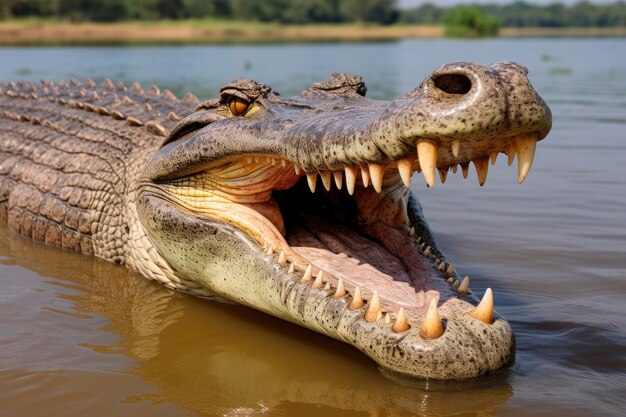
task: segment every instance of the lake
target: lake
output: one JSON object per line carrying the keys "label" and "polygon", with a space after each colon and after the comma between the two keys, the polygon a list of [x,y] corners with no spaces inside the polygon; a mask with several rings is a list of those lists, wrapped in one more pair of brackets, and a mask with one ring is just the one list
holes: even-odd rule
{"label": "lake", "polygon": [[547,139],[539,143],[533,169],[522,186],[516,184],[516,169],[508,167],[503,155],[490,170],[486,185],[479,188],[474,171],[466,181],[458,174],[449,176],[445,185],[426,190],[421,179],[411,184],[440,245],[460,273],[472,277],[472,289],[481,295],[486,287],[494,288],[496,310],[510,321],[517,338],[517,363],[506,373],[462,383],[402,385],[383,378],[374,363],[349,346],[251,310],[174,293],[126,269],[89,257],[48,248],[17,236],[0,226],[0,416],[270,416],[624,416],[626,401],[626,39],[497,39],[476,41],[410,40],[386,43],[213,46],[54,48],[0,48],[0,81],[78,78],[157,84],[178,94],[191,90],[204,99],[217,95],[220,85],[239,75],[269,84],[283,95],[292,95],[335,72],[362,73],[372,98],[391,99],[417,86],[425,76],[442,64],[463,59],[483,64],[512,59],[528,66],[532,83],[552,109],[555,127]]}

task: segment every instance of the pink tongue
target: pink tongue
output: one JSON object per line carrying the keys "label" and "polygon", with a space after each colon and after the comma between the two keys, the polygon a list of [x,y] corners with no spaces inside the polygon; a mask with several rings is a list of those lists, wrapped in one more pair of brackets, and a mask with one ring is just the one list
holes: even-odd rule
{"label": "pink tongue", "polygon": [[[367,231],[385,242],[385,247],[347,227],[316,218],[308,218],[304,225],[291,223],[287,237],[289,247],[316,267],[323,270],[337,279],[342,278],[348,290],[352,291],[358,285],[364,293],[364,297],[368,298],[375,289],[379,292],[383,306],[392,311],[402,307],[408,310],[423,310],[428,304],[423,289],[430,287],[430,280],[436,276],[436,272],[430,263],[411,247],[402,231],[382,225]],[[408,268],[399,258],[407,260]]]}

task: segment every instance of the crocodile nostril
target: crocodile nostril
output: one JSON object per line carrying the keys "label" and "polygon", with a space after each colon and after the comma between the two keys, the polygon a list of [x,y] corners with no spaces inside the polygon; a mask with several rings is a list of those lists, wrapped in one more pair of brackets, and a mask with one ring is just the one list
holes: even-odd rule
{"label": "crocodile nostril", "polygon": [[434,83],[437,88],[449,94],[457,94],[462,95],[468,93],[471,89],[472,85],[471,81],[467,76],[460,74],[442,74],[434,78]]}

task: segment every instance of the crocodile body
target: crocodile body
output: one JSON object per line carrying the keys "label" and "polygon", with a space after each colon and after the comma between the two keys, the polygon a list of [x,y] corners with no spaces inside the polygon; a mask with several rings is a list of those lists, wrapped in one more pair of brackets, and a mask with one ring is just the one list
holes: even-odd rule
{"label": "crocodile body", "polygon": [[[163,145],[166,130],[174,126],[179,119],[191,113],[199,101],[191,94],[181,101],[167,90],[161,93],[156,85],[145,92],[138,84],[130,88],[108,81],[99,86],[89,81],[83,84],[73,79],[68,82],[43,82],[39,84],[12,83],[0,88],[0,116],[2,120],[0,151],[0,221],[5,221],[11,229],[27,237],[52,246],[97,256],[118,264],[126,264],[149,278],[162,282],[172,289],[188,289],[166,266],[139,226],[134,205],[140,176],[149,158]],[[201,292],[200,286],[186,283]]]}
{"label": "crocodile body", "polygon": [[17,233],[52,246],[93,255],[129,267],[171,289],[238,302],[351,344],[377,361],[385,373],[413,378],[467,378],[487,373],[511,365],[515,356],[515,341],[509,323],[494,313],[490,289],[480,303],[437,247],[419,206],[408,187],[413,171],[422,172],[428,185],[433,186],[437,170],[443,183],[449,170],[466,172],[470,162],[475,164],[481,186],[486,177],[489,157],[501,152],[519,160],[519,182],[528,174],[536,142],[546,136],[552,123],[549,109],[528,83],[524,66],[506,62],[487,67],[458,62],[438,69],[414,90],[389,103],[365,99],[366,86],[359,76],[337,74],[288,100],[255,81],[237,79],[222,88],[219,98],[202,103],[190,92],[182,100],[153,86],[145,92],[138,84],[79,82],[8,83],[0,86],[0,219]]}

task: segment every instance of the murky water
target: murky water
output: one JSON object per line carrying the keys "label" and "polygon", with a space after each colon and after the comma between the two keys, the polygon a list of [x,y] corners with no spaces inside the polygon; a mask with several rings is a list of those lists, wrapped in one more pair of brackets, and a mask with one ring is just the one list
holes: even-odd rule
{"label": "murky water", "polygon": [[461,273],[471,275],[473,289],[479,294],[488,286],[495,290],[496,309],[511,322],[518,340],[518,360],[514,369],[496,377],[478,379],[463,384],[408,387],[383,379],[374,364],[351,347],[242,307],[209,302],[174,293],[127,270],[92,258],[51,249],[23,239],[0,226],[0,416],[153,416],[225,415],[352,416],[416,415],[439,416],[622,416],[626,405],[626,78],[626,40],[496,40],[475,42],[423,41],[371,44],[202,47],[0,49],[0,80],[83,77],[155,83],[180,93],[189,89],[209,98],[228,79],[241,75],[265,82],[287,96],[335,71],[362,72],[372,97],[389,99],[415,87],[426,74],[441,64],[461,59],[484,63],[513,59],[528,65],[532,82],[552,108],[555,122],[551,136],[539,144],[534,168],[523,186],[516,185],[515,174],[502,157],[490,171],[486,186],[478,187],[474,172],[466,182],[458,175],[449,177],[446,184],[427,191],[418,177],[413,185],[442,247]]}

